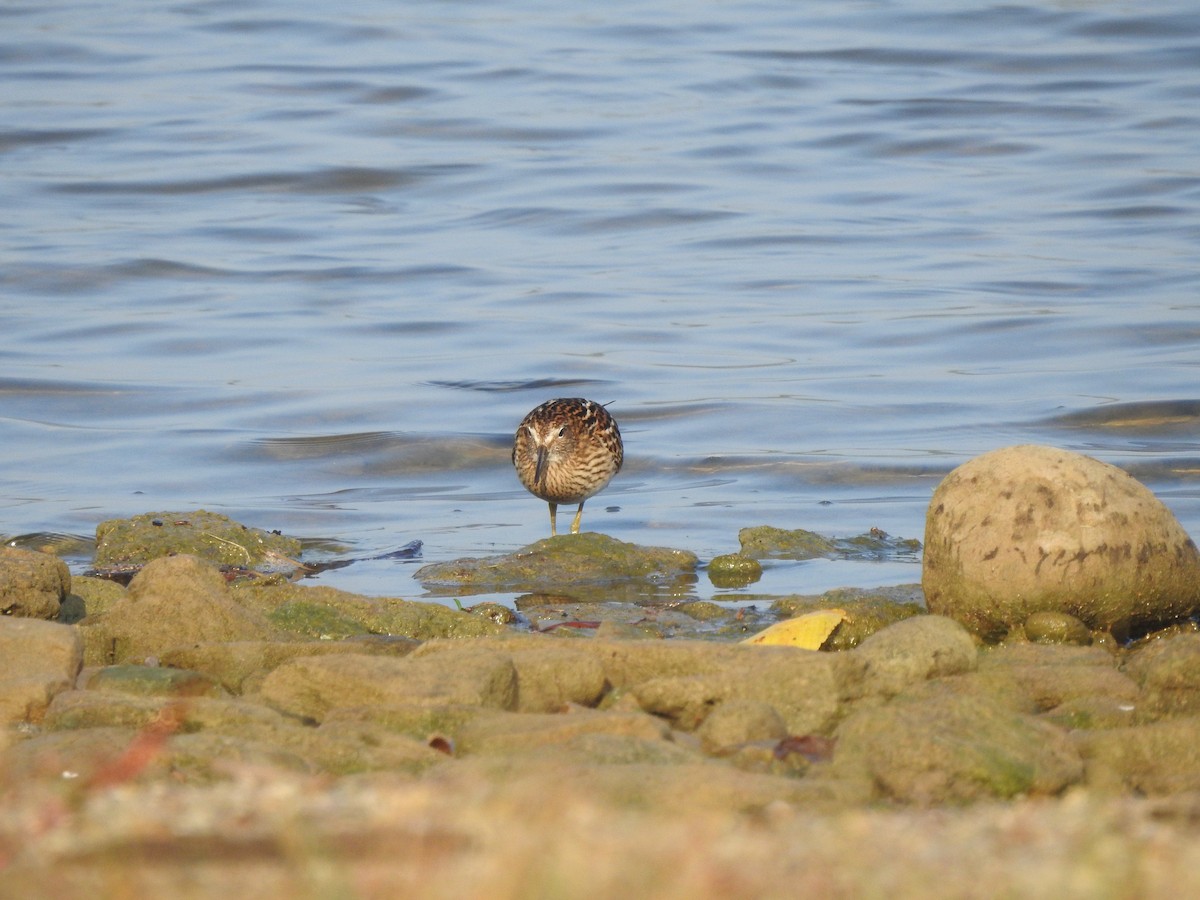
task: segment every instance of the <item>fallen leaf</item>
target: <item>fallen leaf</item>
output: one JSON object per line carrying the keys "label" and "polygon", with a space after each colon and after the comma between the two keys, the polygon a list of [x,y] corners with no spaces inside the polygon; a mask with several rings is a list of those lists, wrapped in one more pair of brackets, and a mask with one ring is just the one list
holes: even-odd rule
{"label": "fallen leaf", "polygon": [[822,609],[779,622],[741,642],[749,644],[790,646],[806,649],[817,650],[827,641],[834,631],[848,617],[844,609]]}

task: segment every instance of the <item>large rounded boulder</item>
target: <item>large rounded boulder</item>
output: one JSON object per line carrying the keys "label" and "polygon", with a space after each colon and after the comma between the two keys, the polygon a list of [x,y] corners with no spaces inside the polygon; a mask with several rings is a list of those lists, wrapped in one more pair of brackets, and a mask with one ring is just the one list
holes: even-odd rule
{"label": "large rounded boulder", "polygon": [[1034,613],[1046,611],[1070,613],[1097,631],[1146,628],[1192,614],[1200,607],[1200,552],[1174,516],[1146,487],[1120,469],[1085,456],[1052,447],[1027,445],[991,451],[952,470],[934,492],[927,516],[922,585],[930,611],[954,618],[988,641],[999,639]]}

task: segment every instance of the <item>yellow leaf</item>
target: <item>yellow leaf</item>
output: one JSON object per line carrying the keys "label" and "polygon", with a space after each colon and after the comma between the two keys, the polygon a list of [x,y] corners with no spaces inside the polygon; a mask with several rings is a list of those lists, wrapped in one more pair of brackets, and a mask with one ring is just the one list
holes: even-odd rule
{"label": "yellow leaf", "polygon": [[741,642],[746,644],[792,646],[805,649],[818,650],[826,642],[833,632],[848,617],[844,609],[825,609],[815,611],[777,623]]}

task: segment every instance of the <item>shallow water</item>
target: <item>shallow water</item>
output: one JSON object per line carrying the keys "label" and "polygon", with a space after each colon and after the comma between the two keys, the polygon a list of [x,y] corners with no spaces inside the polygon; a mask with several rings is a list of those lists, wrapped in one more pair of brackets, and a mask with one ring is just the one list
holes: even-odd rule
{"label": "shallow water", "polygon": [[[1188,3],[1069,2],[970,9],[948,2],[607,4],[602,10],[533,2],[357,3],[349,14],[321,2],[49,3],[0,7],[0,301],[5,329],[0,341],[0,533],[89,535],[103,518],[204,507],[366,558],[421,539],[425,561],[512,550],[548,533],[546,506],[523,492],[507,460],[512,431],[528,409],[553,396],[584,395],[609,404],[625,435],[627,468],[584,509],[584,528],[709,555],[736,550],[738,528],[763,523],[849,536],[873,528],[920,539],[928,496],[942,474],[966,458],[1008,443],[1039,442],[1068,447],[1129,468],[1160,494],[1194,536],[1200,530],[1200,10]],[[916,563],[819,563],[770,567],[760,589],[786,593],[918,580]],[[321,581],[369,593],[420,596],[411,562],[381,559],[323,573]]]}

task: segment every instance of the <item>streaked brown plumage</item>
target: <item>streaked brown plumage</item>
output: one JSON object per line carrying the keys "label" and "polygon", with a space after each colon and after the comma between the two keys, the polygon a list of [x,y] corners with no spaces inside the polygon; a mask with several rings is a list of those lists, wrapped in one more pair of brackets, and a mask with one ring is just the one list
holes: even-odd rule
{"label": "streaked brown plumage", "polygon": [[623,444],[617,424],[601,404],[581,398],[551,400],[532,410],[523,420],[515,434],[512,459],[519,478],[526,489],[549,504],[552,535],[556,533],[556,512],[559,503],[578,503],[570,533],[578,533],[584,502],[604,488],[620,469],[623,461]]}

